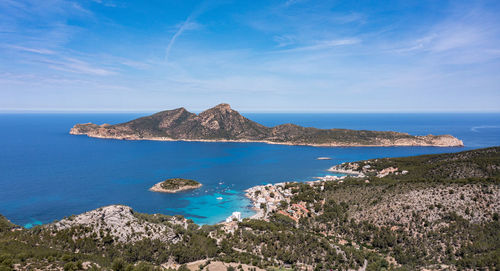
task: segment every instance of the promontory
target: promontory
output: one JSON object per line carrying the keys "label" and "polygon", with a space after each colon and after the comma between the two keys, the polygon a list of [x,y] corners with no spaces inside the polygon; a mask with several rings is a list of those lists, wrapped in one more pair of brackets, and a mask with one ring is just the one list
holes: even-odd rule
{"label": "promontory", "polygon": [[168,179],[163,181],[156,184],[152,187],[149,189],[154,192],[174,193],[186,190],[198,188],[202,186],[202,184],[194,180],[189,179],[177,178],[171,178],[173,179]]}
{"label": "promontory", "polygon": [[293,124],[285,124],[269,127],[260,124],[246,118],[226,104],[220,104],[198,114],[191,113],[184,108],[162,111],[149,116],[143,117],[123,123],[113,125],[107,124],[98,125],[93,123],[77,124],[70,130],[70,134],[77,135],[86,135],[90,137],[127,140],[191,141],[224,142],[261,142],[273,144],[323,146],[344,146],[348,147],[375,146],[431,146],[448,147],[463,146],[463,142],[451,135],[411,135],[407,133],[388,131],[353,130],[347,129],[321,129],[310,127],[304,127]]}

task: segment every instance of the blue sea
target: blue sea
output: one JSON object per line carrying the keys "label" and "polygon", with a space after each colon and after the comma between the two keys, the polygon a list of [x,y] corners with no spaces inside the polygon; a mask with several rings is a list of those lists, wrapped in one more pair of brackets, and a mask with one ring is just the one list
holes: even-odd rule
{"label": "blue sea", "polygon": [[[124,114],[0,114],[0,212],[14,223],[27,227],[42,224],[111,204],[129,205],[138,212],[170,214],[181,214],[200,224],[212,224],[222,221],[234,211],[241,211],[245,217],[252,215],[253,211],[248,208],[250,203],[244,196],[244,190],[255,185],[288,181],[306,181],[327,174],[326,169],[333,165],[347,161],[384,157],[393,157],[458,151],[500,145],[500,114],[249,114],[243,114],[251,119],[268,126],[286,123],[292,123],[320,128],[339,128],[400,131],[415,135],[438,134],[451,134],[463,140],[466,146],[462,148],[416,147],[364,147],[350,148],[271,145],[260,143],[223,143],[128,141],[100,139],[69,135],[69,129],[76,123],[119,123],[145,115],[137,113]],[[204,184],[202,188],[175,194],[154,193],[147,190],[155,183],[170,177],[192,178]],[[315,160],[321,156],[330,156],[333,160]]]}

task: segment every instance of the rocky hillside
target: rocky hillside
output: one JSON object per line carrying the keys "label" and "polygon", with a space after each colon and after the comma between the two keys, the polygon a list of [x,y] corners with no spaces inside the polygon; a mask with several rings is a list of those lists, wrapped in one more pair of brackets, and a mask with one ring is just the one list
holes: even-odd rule
{"label": "rocky hillside", "polygon": [[154,219],[163,223],[154,223],[143,218],[140,214],[136,214],[129,206],[115,205],[111,205],[94,210],[75,216],[69,217],[52,224],[45,226],[55,232],[72,229],[74,233],[73,237],[78,239],[92,236],[103,239],[107,238],[115,242],[126,243],[132,243],[147,238],[154,240],[158,240],[162,242],[175,244],[181,240],[181,237],[176,234],[173,228],[174,225],[180,225],[185,229],[188,223],[185,219],[173,217],[164,216],[157,214],[151,215],[149,220]]}
{"label": "rocky hillside", "polygon": [[462,141],[450,135],[441,135],[413,136],[405,133],[376,131],[337,129],[320,129],[289,124],[285,124],[272,127],[267,127],[250,120],[241,115],[227,104],[220,104],[197,115],[182,108],[164,111],[124,123],[113,125],[106,124],[100,125],[89,123],[76,125],[70,130],[70,134],[81,135],[87,135],[91,137],[134,140],[182,140],[205,141],[238,141],[242,142],[253,141],[279,144],[325,146],[464,146]]}
{"label": "rocky hillside", "polygon": [[346,162],[328,169],[333,172],[339,172],[365,176],[388,176],[393,179],[404,181],[435,180],[433,181],[457,180],[469,178],[485,178],[500,177],[500,147],[493,147],[489,148],[446,154],[426,155],[411,157],[375,159],[353,162]]}
{"label": "rocky hillside", "polygon": [[[251,200],[258,203],[260,198],[267,198],[267,205],[258,205],[264,221],[288,223],[305,232],[313,232],[322,237],[326,236],[345,253],[346,246],[376,253],[368,262],[366,270],[494,270],[500,263],[500,219],[500,148],[494,147],[457,153],[398,158],[376,159],[346,163],[333,167],[336,171],[350,173],[352,177],[322,178],[318,181],[303,183],[283,183],[252,188],[247,192],[255,195]],[[303,252],[310,247],[290,242],[293,238],[281,238],[268,233],[275,227],[254,221],[240,224],[246,228],[238,228],[231,239],[233,246],[255,253],[272,251],[278,255],[286,255],[281,258],[285,263],[289,258],[296,263],[307,263],[308,259],[302,257],[303,253],[287,253],[294,247]],[[324,261],[327,268],[343,269],[338,260],[327,259],[316,254],[318,262]],[[273,240],[280,240],[278,244],[263,242],[263,235]],[[363,260],[356,260],[358,267],[363,265]],[[384,260],[376,260],[376,255],[383,256]],[[264,227],[269,230],[262,233]]]}

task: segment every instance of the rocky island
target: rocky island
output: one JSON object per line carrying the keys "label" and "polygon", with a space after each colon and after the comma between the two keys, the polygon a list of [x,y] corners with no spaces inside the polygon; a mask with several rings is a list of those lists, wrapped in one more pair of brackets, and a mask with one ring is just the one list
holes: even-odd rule
{"label": "rocky island", "polygon": [[177,178],[171,178],[173,179],[168,179],[158,183],[151,187],[150,190],[156,192],[170,193],[174,193],[186,190],[194,189],[198,188],[202,186],[202,184],[194,180],[189,179]]}
{"label": "rocky island", "polygon": [[192,141],[223,142],[261,142],[273,144],[320,146],[343,146],[350,147],[373,146],[434,146],[445,147],[464,146],[462,141],[450,135],[433,135],[417,136],[399,132],[340,129],[321,129],[310,127],[304,127],[292,124],[284,124],[271,127],[267,127],[246,118],[233,109],[227,104],[220,104],[197,115],[182,108],[164,111],[124,123],[112,125],[108,124],[99,125],[91,123],[77,124],[70,130],[70,134],[77,135],[86,135],[90,137],[127,140]]}

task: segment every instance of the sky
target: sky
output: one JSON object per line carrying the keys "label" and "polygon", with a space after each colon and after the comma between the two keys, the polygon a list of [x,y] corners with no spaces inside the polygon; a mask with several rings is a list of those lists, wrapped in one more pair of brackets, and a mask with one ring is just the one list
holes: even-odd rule
{"label": "sky", "polygon": [[181,107],[194,111],[202,110],[223,102],[242,112],[500,112],[500,1],[390,0],[381,1],[243,0],[202,1],[182,0],[138,0],[134,1],[100,0],[73,1],[69,0],[0,0],[0,111],[127,112],[145,111],[150,112]]}

